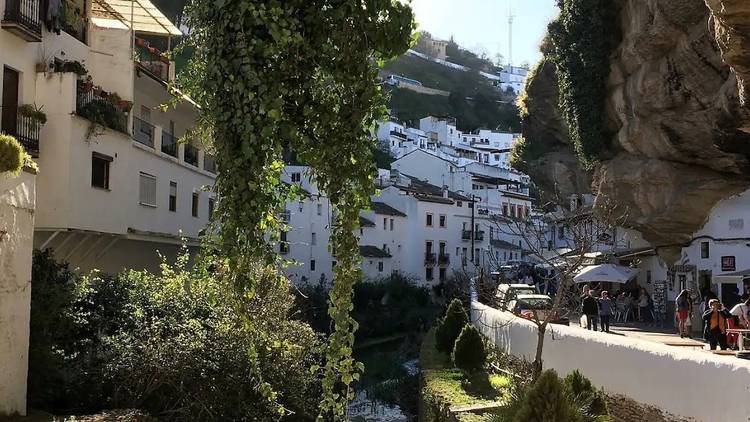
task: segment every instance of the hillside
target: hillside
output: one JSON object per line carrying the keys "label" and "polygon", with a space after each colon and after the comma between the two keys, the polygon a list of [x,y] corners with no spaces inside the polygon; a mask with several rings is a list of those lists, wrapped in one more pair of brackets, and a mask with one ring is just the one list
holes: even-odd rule
{"label": "hillside", "polygon": [[447,91],[451,93],[450,97],[423,94],[401,88],[390,88],[391,98],[390,106],[397,119],[404,121],[410,121],[429,115],[455,117],[458,121],[459,130],[470,131],[481,128],[496,129],[516,132],[521,130],[519,111],[515,104],[515,95],[502,93],[492,86],[489,80],[480,75],[478,70],[464,71],[449,68],[440,64],[408,55],[404,55],[386,64],[384,71],[385,75],[395,74],[420,81],[425,87]]}

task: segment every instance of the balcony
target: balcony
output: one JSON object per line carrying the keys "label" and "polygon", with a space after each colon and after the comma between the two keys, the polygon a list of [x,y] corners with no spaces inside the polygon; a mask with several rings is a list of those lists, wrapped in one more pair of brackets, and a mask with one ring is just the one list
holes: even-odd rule
{"label": "balcony", "polygon": [[158,78],[164,81],[170,81],[170,68],[171,64],[169,59],[159,50],[150,46],[149,42],[140,38],[135,38],[135,48],[136,62],[144,69]]}
{"label": "balcony", "polygon": [[144,120],[134,116],[133,121],[133,132],[132,137],[135,141],[148,147],[153,148],[154,146],[154,137],[155,127],[150,123]]}
{"label": "balcony", "polygon": [[79,79],[77,83],[76,98],[76,114],[89,120],[94,123],[123,133],[127,133],[127,117],[126,112],[130,110],[132,103],[120,100],[116,93],[108,93],[102,90],[98,87],[94,87],[90,80],[81,80]]}
{"label": "balcony", "polygon": [[436,263],[436,254],[434,253],[428,252],[426,253],[425,254],[425,266],[434,266]]}
{"label": "balcony", "polygon": [[163,153],[176,158],[178,157],[178,151],[177,140],[175,136],[163,130],[162,137],[161,150]]}
{"label": "balcony", "polygon": [[403,133],[395,131],[391,130],[393,131],[390,131],[390,135],[401,139],[403,140],[407,140],[407,135]]}
{"label": "balcony", "polygon": [[39,157],[39,135],[42,124],[38,119],[23,113],[20,108],[15,114],[15,120],[3,121],[2,132],[15,138],[33,158]]}
{"label": "balcony", "polygon": [[6,0],[5,5],[5,10],[1,24],[2,28],[7,30],[12,33],[29,42],[42,42],[42,19],[41,0]]}
{"label": "balcony", "polygon": [[[474,232],[470,230],[463,230],[462,233],[462,240],[467,241],[468,241],[472,240],[472,236]],[[484,239],[484,231],[477,231],[475,235],[474,236],[474,240],[477,241],[483,241]]]}
{"label": "balcony", "polygon": [[438,258],[438,262],[440,266],[446,266],[450,264],[450,255],[448,254],[439,254]]}
{"label": "balcony", "polygon": [[195,167],[199,166],[198,152],[198,148],[191,144],[187,142],[184,149],[184,162]]}

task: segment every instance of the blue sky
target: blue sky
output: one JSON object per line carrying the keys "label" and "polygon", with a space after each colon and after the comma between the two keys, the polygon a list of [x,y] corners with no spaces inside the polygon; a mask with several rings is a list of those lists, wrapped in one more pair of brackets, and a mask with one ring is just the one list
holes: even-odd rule
{"label": "blue sky", "polygon": [[527,61],[533,65],[540,57],[538,47],[546,31],[546,26],[558,13],[555,0],[411,0],[411,5],[415,13],[420,30],[426,30],[438,38],[447,39],[452,36],[461,46],[476,52],[484,51],[493,59],[498,52],[508,60],[508,12],[510,2],[515,16],[513,27],[513,61],[515,65]]}

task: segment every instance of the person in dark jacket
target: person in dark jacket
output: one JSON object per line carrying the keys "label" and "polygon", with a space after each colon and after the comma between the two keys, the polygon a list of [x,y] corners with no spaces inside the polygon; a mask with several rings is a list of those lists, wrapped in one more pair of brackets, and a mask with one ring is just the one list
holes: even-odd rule
{"label": "person in dark jacket", "polygon": [[609,333],[610,331],[610,319],[614,311],[615,307],[614,303],[609,296],[607,291],[602,291],[600,299],[598,299],[599,311],[599,315],[601,323],[601,331]]}
{"label": "person in dark jacket", "polygon": [[726,331],[728,327],[728,319],[732,318],[729,312],[718,299],[711,299],[708,304],[710,309],[705,311],[702,318],[704,322],[704,338],[709,342],[711,351],[716,349],[718,343],[722,351],[728,349]]}
{"label": "person in dark jacket", "polygon": [[587,330],[591,330],[593,325],[593,330],[596,331],[598,330],[597,323],[599,311],[598,301],[594,296],[593,290],[589,290],[587,295],[583,298],[582,303],[582,312],[587,318]]}

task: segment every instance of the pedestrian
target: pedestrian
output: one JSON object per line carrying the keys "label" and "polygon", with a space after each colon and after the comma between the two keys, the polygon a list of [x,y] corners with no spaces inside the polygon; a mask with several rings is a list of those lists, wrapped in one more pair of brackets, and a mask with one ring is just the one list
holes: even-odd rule
{"label": "pedestrian", "polygon": [[704,312],[710,310],[710,307],[709,302],[713,299],[714,299],[718,300],[718,296],[713,291],[713,290],[707,287],[702,292],[704,308]]}
{"label": "pedestrian", "polygon": [[743,301],[733,307],[730,312],[737,321],[739,326],[745,329],[750,328],[750,296],[746,294],[742,298]]}
{"label": "pedestrian", "polygon": [[692,313],[692,301],[690,297],[690,293],[687,289],[683,289],[677,297],[676,300],[678,327],[681,338],[690,337],[687,325],[688,319]]}
{"label": "pedestrian", "polygon": [[607,291],[602,291],[601,297],[598,301],[600,322],[601,322],[601,328],[603,332],[610,333],[610,319],[613,313],[614,303],[609,297]]}
{"label": "pedestrian", "polygon": [[595,332],[598,329],[597,324],[597,320],[599,312],[599,308],[597,300],[594,296],[592,290],[588,290],[588,294],[583,298],[582,305],[582,311],[585,316],[586,314],[587,321],[587,325],[586,329],[589,330],[593,329]]}
{"label": "pedestrian", "polygon": [[726,350],[728,346],[727,342],[726,331],[728,327],[728,320],[732,316],[718,299],[711,299],[708,304],[710,309],[705,311],[702,318],[704,322],[704,337],[709,343],[711,350],[715,350],[718,344],[722,350]]}
{"label": "pedestrian", "polygon": [[648,294],[644,288],[641,288],[640,293],[638,300],[638,320],[641,322],[645,322],[645,317],[648,312],[649,302],[649,298]]}
{"label": "pedestrian", "polygon": [[628,307],[627,294],[621,291],[616,297],[616,322],[623,322],[626,320]]}

